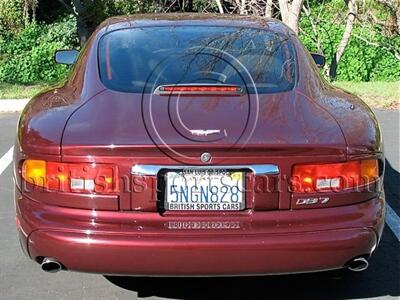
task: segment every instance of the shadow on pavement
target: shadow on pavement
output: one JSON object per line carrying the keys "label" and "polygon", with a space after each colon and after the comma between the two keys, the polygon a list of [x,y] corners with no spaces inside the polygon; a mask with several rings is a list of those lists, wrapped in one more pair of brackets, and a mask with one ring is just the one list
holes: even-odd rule
{"label": "shadow on pavement", "polygon": [[[122,288],[137,292],[139,297],[149,297],[154,296],[178,299],[258,299],[262,296],[275,299],[355,299],[385,296],[400,296],[399,279],[399,263],[392,264],[388,259],[386,263],[378,261],[388,257],[381,251],[372,260],[372,265],[368,271],[361,273],[347,273],[342,277],[336,277],[331,273],[320,273],[296,275],[248,277],[194,278],[156,278],[134,277],[106,277],[110,282]],[[396,255],[400,249],[397,247],[392,249],[392,255]]]}
{"label": "shadow on pavement", "polygon": [[[137,292],[139,297],[147,297],[154,296],[179,299],[259,299],[261,295],[266,298],[291,299],[355,299],[388,296],[396,297],[400,296],[400,244],[387,226],[386,227],[378,249],[371,259],[369,269],[361,273],[346,273],[342,276],[337,276],[333,272],[295,275],[244,277],[185,278],[110,277],[106,277],[108,281],[115,285],[125,289]],[[399,173],[386,160],[385,181],[385,190],[387,201],[394,210],[399,213],[399,194],[400,187],[399,183],[400,177]]]}

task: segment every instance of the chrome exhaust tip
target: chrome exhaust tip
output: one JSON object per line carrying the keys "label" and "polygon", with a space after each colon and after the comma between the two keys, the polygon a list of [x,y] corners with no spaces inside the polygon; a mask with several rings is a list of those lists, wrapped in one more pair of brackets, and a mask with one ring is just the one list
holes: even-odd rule
{"label": "chrome exhaust tip", "polygon": [[44,258],[41,264],[41,267],[43,271],[50,273],[56,273],[62,270],[63,267],[62,266],[57,260],[50,258]]}
{"label": "chrome exhaust tip", "polygon": [[367,269],[369,265],[368,261],[363,257],[359,257],[354,259],[349,263],[348,268],[349,270],[355,272],[361,272]]}

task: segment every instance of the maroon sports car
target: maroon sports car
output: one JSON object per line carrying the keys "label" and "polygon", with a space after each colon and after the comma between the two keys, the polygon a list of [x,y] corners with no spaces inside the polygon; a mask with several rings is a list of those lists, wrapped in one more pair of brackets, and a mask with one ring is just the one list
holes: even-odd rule
{"label": "maroon sports car", "polygon": [[34,97],[25,108],[19,120],[14,159],[16,221],[22,250],[46,271],[72,270],[105,274],[150,275],[154,276],[175,275],[197,276],[294,273],[348,268],[354,271],[366,270],[369,258],[378,245],[384,225],[385,203],[382,182],[384,164],[381,133],[375,116],[365,103],[355,96],[329,85],[320,77],[318,66],[324,63],[323,57],[309,54],[292,31],[278,21],[252,17],[182,14],[165,14],[110,18],[100,25],[80,52],[73,50],[58,51],[55,56],[57,62],[73,65],[67,81]]}

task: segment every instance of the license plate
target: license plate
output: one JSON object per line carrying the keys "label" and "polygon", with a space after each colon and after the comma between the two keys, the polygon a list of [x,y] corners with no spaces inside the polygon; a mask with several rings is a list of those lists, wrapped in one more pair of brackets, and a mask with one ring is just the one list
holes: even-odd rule
{"label": "license plate", "polygon": [[245,207],[245,201],[244,180],[245,176],[244,172],[238,171],[214,170],[183,170],[181,171],[170,171],[165,174],[166,184],[166,194],[164,206],[166,210],[203,211],[232,211],[243,210]]}

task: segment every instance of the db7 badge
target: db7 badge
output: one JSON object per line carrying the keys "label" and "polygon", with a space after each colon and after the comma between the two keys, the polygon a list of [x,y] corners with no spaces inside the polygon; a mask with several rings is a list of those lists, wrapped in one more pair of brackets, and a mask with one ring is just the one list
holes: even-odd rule
{"label": "db7 badge", "polygon": [[325,204],[329,202],[330,198],[328,197],[317,197],[313,198],[299,198],[296,203],[296,205],[308,205],[321,204]]}

